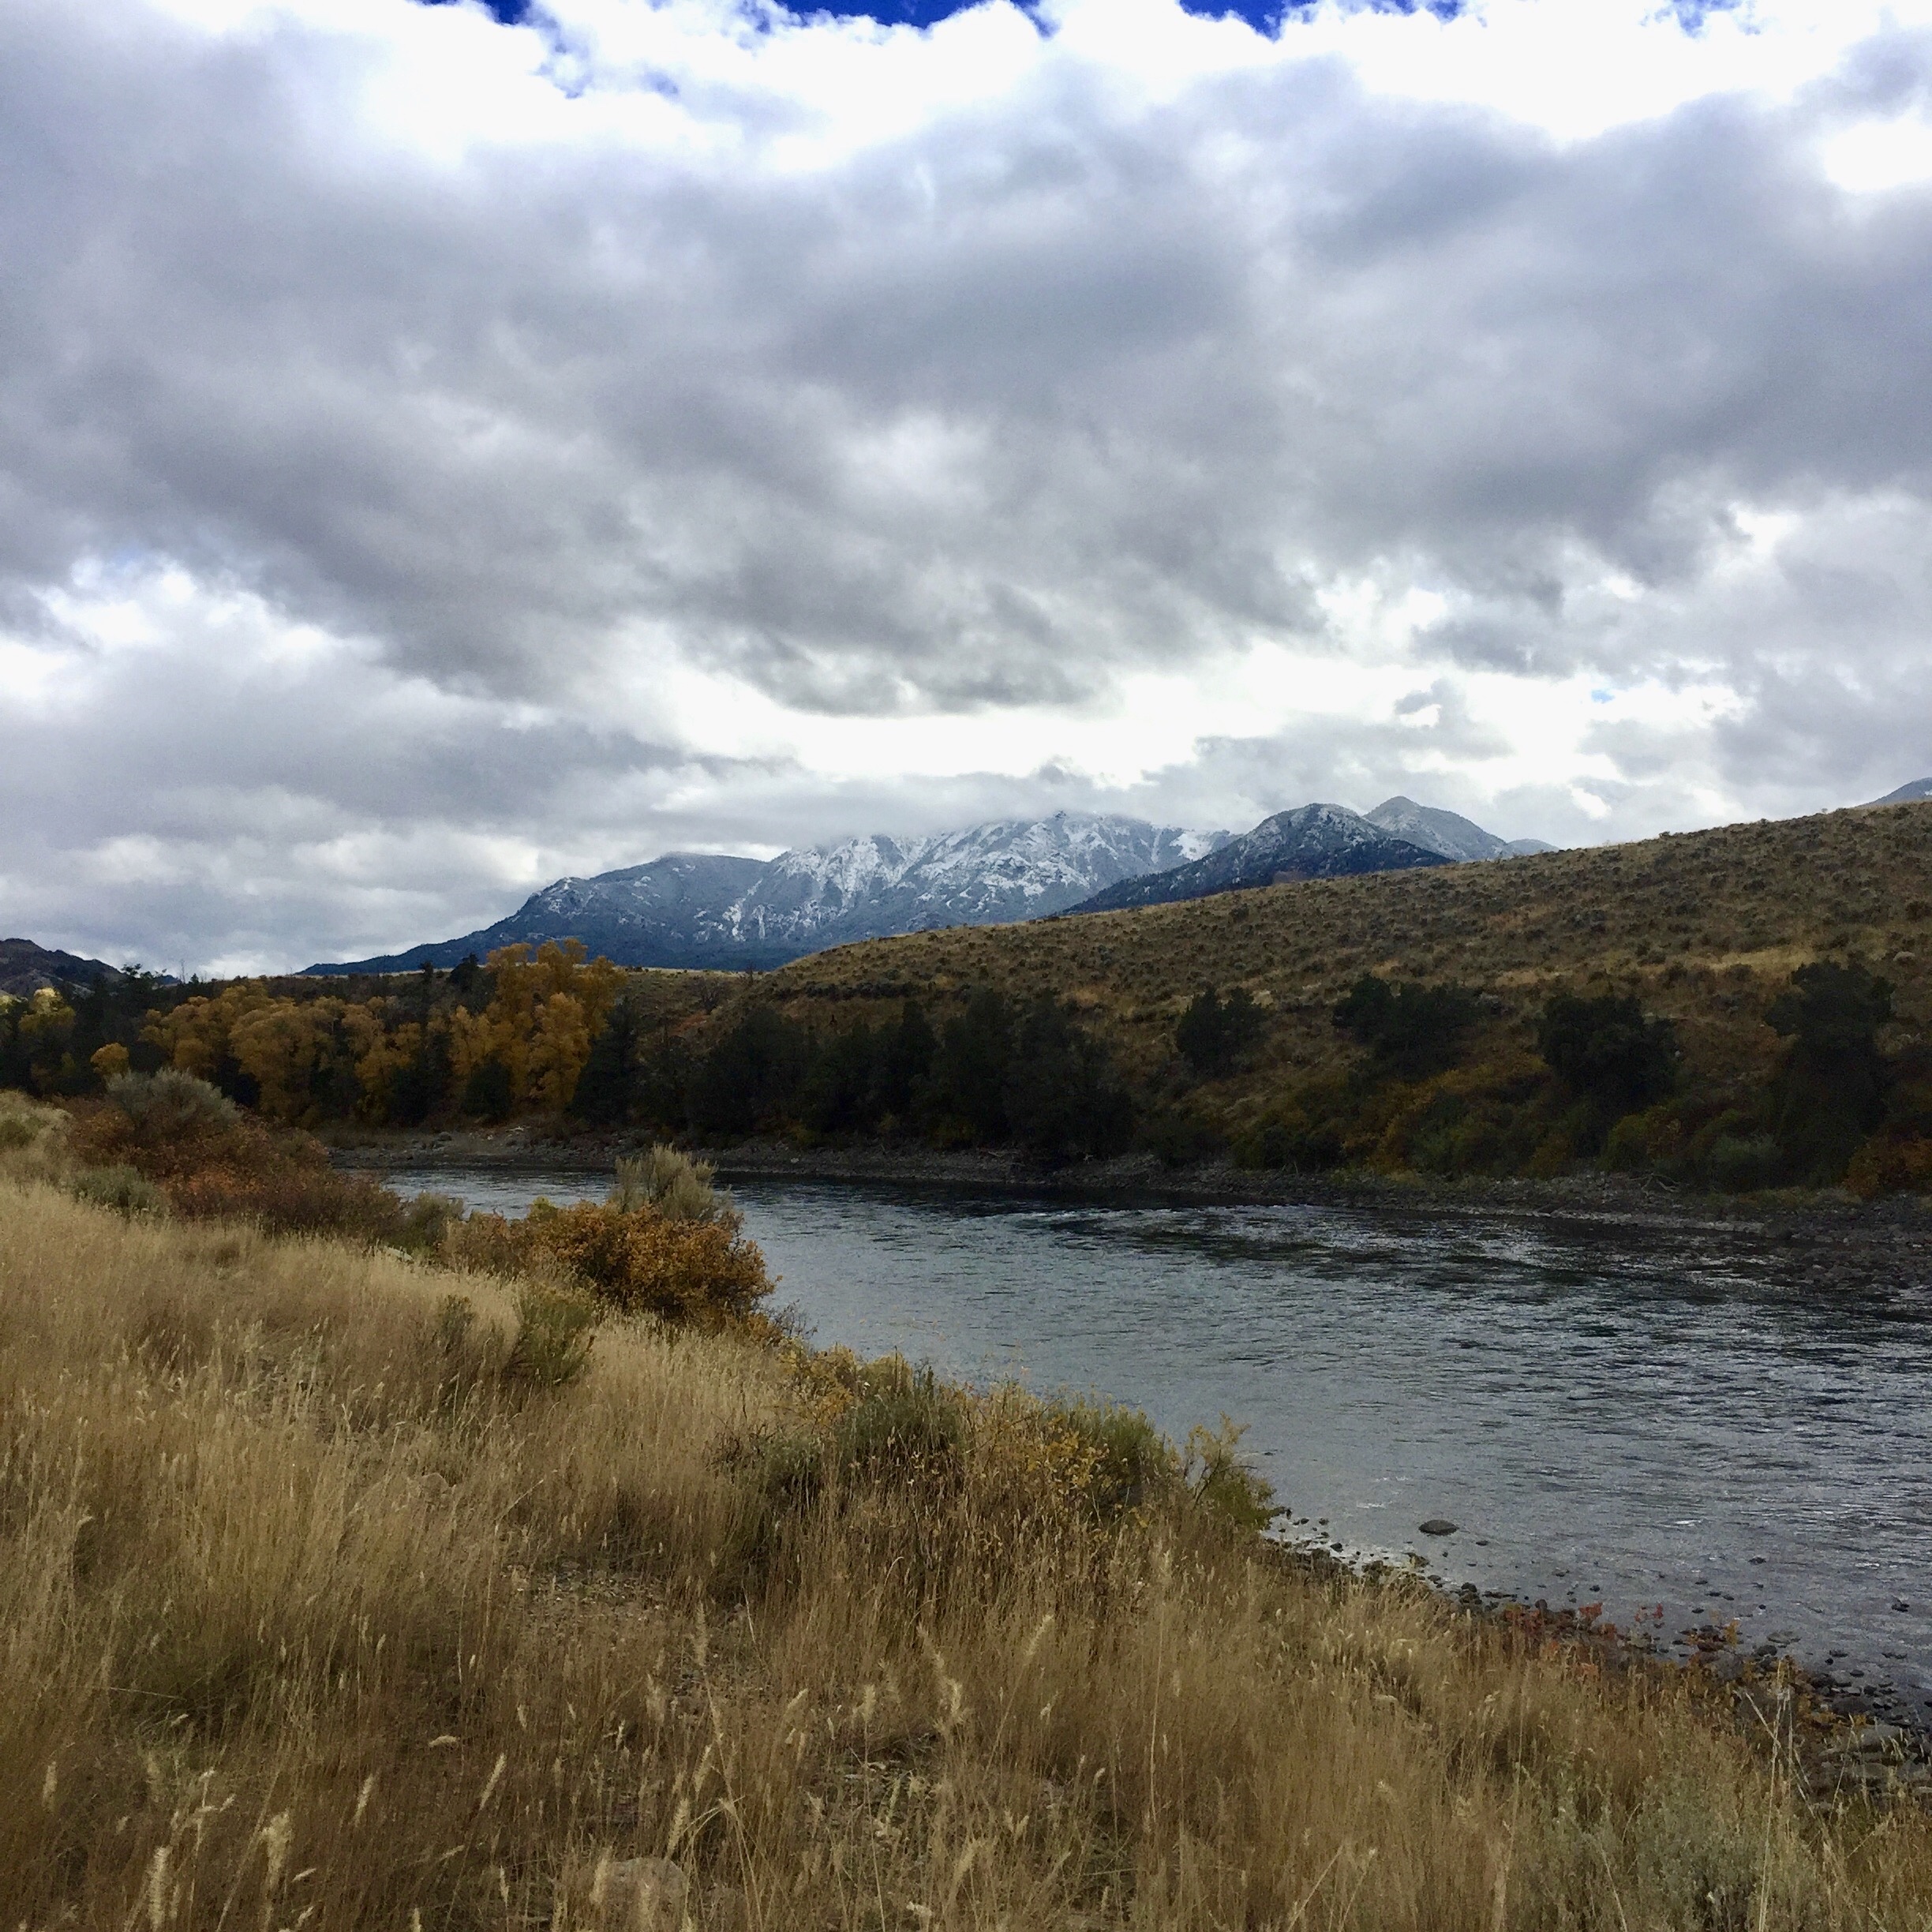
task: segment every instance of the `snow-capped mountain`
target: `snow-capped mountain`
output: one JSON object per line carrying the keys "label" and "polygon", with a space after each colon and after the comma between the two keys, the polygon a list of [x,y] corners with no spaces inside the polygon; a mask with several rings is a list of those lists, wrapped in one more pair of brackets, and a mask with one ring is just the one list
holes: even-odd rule
{"label": "snow-capped mountain", "polygon": [[624,964],[766,968],[844,941],[942,927],[1009,922],[1067,909],[1116,881],[1186,863],[1219,848],[1228,833],[1193,832],[1121,817],[1060,813],[1043,820],[999,821],[930,837],[903,839],[866,834],[830,846],[788,851],[769,862],[686,852],[588,878],[564,878],[542,889],[508,918],[468,934],[374,959],[311,967],[317,973],[408,971],[428,962],[444,968],[507,944],[578,937],[590,950]]}
{"label": "snow-capped mountain", "polygon": [[1093,896],[1072,910],[1084,913],[1160,904],[1276,883],[1452,863],[1442,854],[1387,833],[1362,815],[1342,806],[1317,803],[1274,815],[1200,859],[1161,873],[1125,880]]}
{"label": "snow-capped mountain", "polygon": [[1386,800],[1363,815],[1365,820],[1391,836],[1456,862],[1475,862],[1556,850],[1548,842],[1532,838],[1505,841],[1462,816],[1443,809],[1425,807],[1399,795]]}
{"label": "snow-capped mountain", "polygon": [[1119,879],[1185,863],[1226,842],[1228,834],[1193,833],[1129,818],[1061,813],[1045,820],[996,822],[923,839],[856,838],[833,847],[784,853],[729,912],[734,931],[747,943],[789,945],[800,952],[860,938],[957,925],[1009,923],[1064,909]]}

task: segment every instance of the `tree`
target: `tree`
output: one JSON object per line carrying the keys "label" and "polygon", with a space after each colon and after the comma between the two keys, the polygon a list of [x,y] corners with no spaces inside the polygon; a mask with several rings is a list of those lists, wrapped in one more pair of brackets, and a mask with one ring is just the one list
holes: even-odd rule
{"label": "tree", "polygon": [[942,1030],[923,1099],[926,1112],[935,1120],[960,1122],[983,1143],[1006,1140],[1009,1131],[1006,1106],[1006,1078],[1012,1049],[1012,1020],[1005,1000],[993,989],[982,989],[972,994],[964,1012],[948,1020]]}
{"label": "tree", "polygon": [[1003,1093],[1004,1111],[1013,1136],[1032,1151],[1057,1159],[1114,1154],[1125,1148],[1133,1132],[1133,1111],[1128,1094],[1116,1076],[1106,1046],[1078,1027],[1068,1009],[1044,997],[1027,1009],[1014,1032]]}
{"label": "tree", "polygon": [[1463,1036],[1478,1017],[1477,998],[1466,989],[1452,983],[1436,987],[1408,983],[1392,983],[1364,973],[1333,1010],[1334,1024],[1370,1050],[1379,1069],[1406,1079],[1420,1079],[1454,1064]]}
{"label": "tree", "polygon": [[1818,961],[1795,971],[1787,989],[1766,1013],[1768,1024],[1791,1041],[1773,1088],[1773,1133],[1793,1178],[1821,1185],[1841,1178],[1860,1141],[1882,1118],[1891,1071],[1878,1045],[1877,1032],[1892,1016],[1892,987],[1859,963]]}
{"label": "tree", "polygon": [[1259,1037],[1265,1024],[1264,1013],[1245,988],[1234,988],[1223,1002],[1215,990],[1208,987],[1196,996],[1176,1024],[1175,1046],[1199,1076],[1211,1079],[1230,1071]]}
{"label": "tree", "polygon": [[739,1136],[779,1122],[792,1110],[808,1063],[809,1043],[803,1029],[768,1005],[752,1006],[725,1032],[704,1060],[693,1086],[690,1103],[693,1124],[703,1132]]}
{"label": "tree", "polygon": [[571,1094],[567,1111],[573,1117],[594,1125],[611,1126],[622,1124],[629,1116],[634,1096],[635,1061],[642,1036],[641,1020],[631,1000],[624,998],[614,1005],[593,1040]]}
{"label": "tree", "polygon": [[515,1104],[514,1085],[511,1070],[502,1061],[491,1058],[476,1061],[470,1068],[464,1082],[461,1104],[464,1114],[489,1121],[507,1118]]}
{"label": "tree", "polygon": [[1665,1097],[1675,1084],[1680,1057],[1674,1024],[1666,1017],[1646,1016],[1636,997],[1607,994],[1589,998],[1559,992],[1547,1000],[1537,1028],[1537,1050],[1554,1073],[1580,1099],[1589,1102],[1602,1125]]}
{"label": "tree", "polygon": [[861,1024],[844,1028],[818,1041],[803,1083],[800,1103],[802,1117],[807,1125],[820,1133],[855,1133],[870,1125],[875,1112],[881,1039],[871,1028]]}
{"label": "tree", "polygon": [[890,1115],[903,1122],[912,1116],[920,1090],[930,1076],[938,1042],[920,1004],[909,998],[903,1003],[898,1024],[882,1035],[876,1069],[876,1106],[880,1116]]}

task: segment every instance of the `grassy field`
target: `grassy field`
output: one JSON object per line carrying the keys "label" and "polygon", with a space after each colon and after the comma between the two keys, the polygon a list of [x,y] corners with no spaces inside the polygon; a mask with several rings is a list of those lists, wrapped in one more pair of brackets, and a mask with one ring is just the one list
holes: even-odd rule
{"label": "grassy field", "polygon": [[1247,987],[1269,1010],[1262,1050],[1211,1096],[1219,1117],[1233,1129],[1287,1084],[1338,1071],[1359,1056],[1331,1022],[1334,1002],[1359,974],[1466,984],[1491,996],[1471,1057],[1494,1068],[1533,1065],[1533,1020],[1552,990],[1631,991],[1675,1022],[1695,1076],[1744,1089],[1769,1077],[1780,1046],[1763,1017],[1794,968],[1818,958],[1855,956],[1893,980],[1899,1032],[1915,1034],[1932,1018],[1932,803],[1921,803],[1729,827],[1622,845],[1338,881],[1288,884],[1174,905],[989,929],[956,929],[852,945],[796,962],[762,980],[754,994],[815,1025],[890,1011],[908,993],[943,1011],[968,988],[990,984],[1021,999],[1043,994],[1071,999],[1137,1081],[1151,1082],[1173,1061],[1174,1020],[1202,987]]}
{"label": "grassy field", "polygon": [[584,1372],[557,1387],[518,1372],[516,1286],[335,1242],[117,1212],[62,1191],[58,1122],[0,1135],[0,1922],[38,1928],[414,1927],[1048,1928],[1855,1928],[1932,1925],[1932,1825],[1909,1804],[1805,1788],[1773,1735],[1744,1735],[1713,1689],[1665,1669],[1629,1669],[1464,1615],[1415,1586],[1305,1571],[1252,1533],[1253,1493],[1215,1443],[1182,1463],[1122,1414],[934,1387],[906,1371],[613,1318],[600,1327]]}

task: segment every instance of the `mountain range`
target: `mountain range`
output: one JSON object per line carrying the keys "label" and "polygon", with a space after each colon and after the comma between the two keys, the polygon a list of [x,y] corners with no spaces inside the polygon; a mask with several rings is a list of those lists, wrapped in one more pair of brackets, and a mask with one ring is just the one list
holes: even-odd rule
{"label": "mountain range", "polygon": [[507,919],[453,938],[358,961],[317,964],[310,973],[399,972],[429,964],[443,968],[507,945],[576,937],[592,952],[624,964],[762,970],[848,941],[961,925],[985,925],[1207,894],[1282,878],[1323,877],[1507,856],[1542,847],[1537,841],[1509,844],[1456,814],[1394,797],[1365,817],[1338,806],[1317,805],[1277,815],[1238,839],[1223,831],[1196,832],[1124,817],[1060,813],[1039,821],[999,821],[918,839],[864,834],[830,846],[790,850],[769,861],[685,852],[590,878],[565,878],[539,891]]}
{"label": "mountain range", "polygon": [[310,967],[310,973],[385,972],[451,964],[504,945],[578,937],[590,951],[627,965],[764,968],[850,940],[954,926],[1005,923],[1065,910],[1116,881],[1182,865],[1227,842],[1226,832],[1197,833],[1123,817],[1061,813],[1037,821],[999,821],[921,838],[862,835],[830,846],[790,850],[769,861],[684,852],[587,878],[563,878],[534,895],[515,913],[486,928],[387,957]]}
{"label": "mountain range", "polygon": [[1201,858],[1166,871],[1120,882],[1073,908],[1079,914],[1170,903],[1277,883],[1509,857],[1552,848],[1539,841],[1506,841],[1455,814],[1396,796],[1363,814],[1338,805],[1317,803],[1279,813]]}

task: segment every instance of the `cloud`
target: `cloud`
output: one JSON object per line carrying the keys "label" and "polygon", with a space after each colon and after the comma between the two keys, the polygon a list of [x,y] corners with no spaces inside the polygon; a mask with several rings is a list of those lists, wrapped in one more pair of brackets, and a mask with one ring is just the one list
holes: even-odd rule
{"label": "cloud", "polygon": [[[1601,78],[1552,70],[1549,9],[1297,9],[1274,39],[1156,0],[1067,0],[1033,19],[995,0],[923,32],[679,1],[562,0],[509,28],[481,8],[380,0],[102,0],[88,8],[0,9],[0,789],[11,815],[0,919],[49,938],[250,963],[399,944],[486,916],[544,878],[692,844],[763,849],[867,826],[920,829],[958,813],[1107,802],[1228,824],[1314,796],[1406,790],[1551,836],[1597,836],[1867,796],[1932,765],[1913,730],[1932,513],[1932,193],[1900,159],[1932,97],[1932,31],[1853,7],[1702,10],[1682,25],[1634,0],[1560,9]],[[1844,142],[1878,127],[1900,138],[1850,187]]]}

